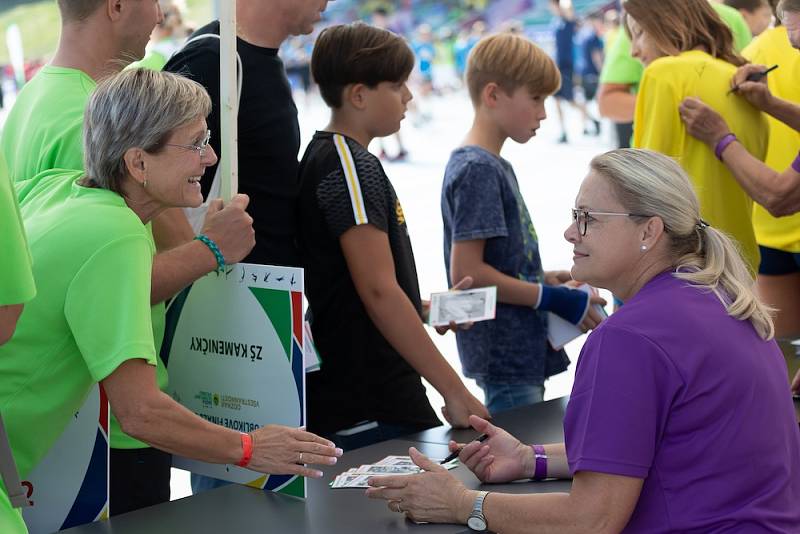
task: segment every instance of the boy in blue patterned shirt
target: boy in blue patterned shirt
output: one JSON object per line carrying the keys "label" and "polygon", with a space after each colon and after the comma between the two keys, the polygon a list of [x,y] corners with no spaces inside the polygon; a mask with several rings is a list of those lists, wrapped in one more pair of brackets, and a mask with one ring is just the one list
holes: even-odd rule
{"label": "boy in blue patterned shirt", "polygon": [[457,332],[458,349],[465,375],[475,379],[485,394],[487,406],[492,414],[518,406],[539,402],[543,399],[545,378],[566,370],[569,360],[563,350],[554,350],[547,341],[547,310],[586,330],[593,328],[602,318],[589,304],[603,303],[601,298],[561,285],[571,279],[568,271],[546,272],[542,269],[536,233],[522,196],[511,164],[499,155],[507,138],[523,144],[534,135],[545,115],[544,100],[558,89],[561,80],[557,67],[543,51],[524,37],[508,33],[490,36],[481,40],[469,56],[466,80],[475,111],[474,122],[461,147],[452,152],[445,173],[441,201],[444,226],[444,250],[446,267],[450,281],[472,276],[475,286],[497,286],[498,302],[495,320],[477,323],[471,329]]}

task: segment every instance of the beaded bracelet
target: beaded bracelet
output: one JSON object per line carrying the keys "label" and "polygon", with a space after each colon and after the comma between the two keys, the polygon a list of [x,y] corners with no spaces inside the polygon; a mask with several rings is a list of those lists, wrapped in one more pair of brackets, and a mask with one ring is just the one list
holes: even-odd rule
{"label": "beaded bracelet", "polygon": [[220,272],[224,270],[226,264],[225,259],[216,243],[214,241],[204,234],[200,234],[193,239],[198,240],[203,243],[209,248],[216,258],[217,266],[216,272]]}

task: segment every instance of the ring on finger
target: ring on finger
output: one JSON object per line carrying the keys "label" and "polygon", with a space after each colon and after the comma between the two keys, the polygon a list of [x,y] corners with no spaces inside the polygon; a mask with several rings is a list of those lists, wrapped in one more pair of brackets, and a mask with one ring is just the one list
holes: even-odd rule
{"label": "ring on finger", "polygon": [[303,452],[299,452],[299,457],[298,464],[303,464]]}

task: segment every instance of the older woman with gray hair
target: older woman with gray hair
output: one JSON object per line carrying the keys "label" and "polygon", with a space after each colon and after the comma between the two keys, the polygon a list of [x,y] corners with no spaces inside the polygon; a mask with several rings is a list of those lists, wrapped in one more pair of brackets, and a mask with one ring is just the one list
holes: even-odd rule
{"label": "older woman with gray hair", "polygon": [[687,176],[676,162],[653,151],[627,149],[596,156],[580,189],[565,238],[574,246],[572,276],[622,296],[626,305],[595,329],[583,346],[564,423],[565,444],[525,445],[501,429],[473,415],[471,425],[489,439],[465,445],[458,456],[483,483],[573,477],[571,493],[515,495],[469,490],[445,470],[412,449],[412,458],[426,472],[413,476],[372,478],[367,495],[389,501],[389,508],[418,521],[467,523],[472,529],[506,533],[717,532],[796,532],[800,521],[800,436],[789,391],[786,364],[774,340],[769,310],[756,299],[750,274],[732,239],[700,219],[698,201]]}
{"label": "older woman with gray hair", "polygon": [[[206,117],[212,105],[201,85],[177,75],[133,68],[101,82],[92,97],[86,113],[84,137],[86,171],[47,170],[26,193],[22,216],[28,235],[39,295],[25,308],[14,336],[0,351],[0,406],[20,473],[26,477],[48,451],[83,402],[92,384],[101,382],[124,432],[157,448],[207,462],[237,464],[264,473],[296,474],[318,478],[322,473],[301,464],[334,464],[341,453],[331,442],[301,429],[270,425],[245,434],[207,422],[181,406],[157,388],[155,368],[156,360],[150,317],[150,284],[153,250],[145,224],[166,208],[198,206],[203,200],[198,183],[206,168],[218,161],[209,143]],[[0,531],[9,532],[18,518],[9,505],[7,491],[0,491]],[[222,265],[225,261],[212,238],[199,236]],[[229,204],[243,211],[247,207],[248,197],[238,194]],[[252,249],[254,240],[252,228],[243,237]],[[221,202],[209,211],[221,210]]]}

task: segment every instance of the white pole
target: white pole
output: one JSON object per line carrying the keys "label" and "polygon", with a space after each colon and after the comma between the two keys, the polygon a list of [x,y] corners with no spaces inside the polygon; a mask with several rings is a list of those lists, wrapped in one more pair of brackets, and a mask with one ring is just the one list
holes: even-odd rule
{"label": "white pole", "polygon": [[227,0],[220,2],[220,82],[221,168],[221,195],[226,204],[238,191],[238,106],[236,44],[236,0]]}

